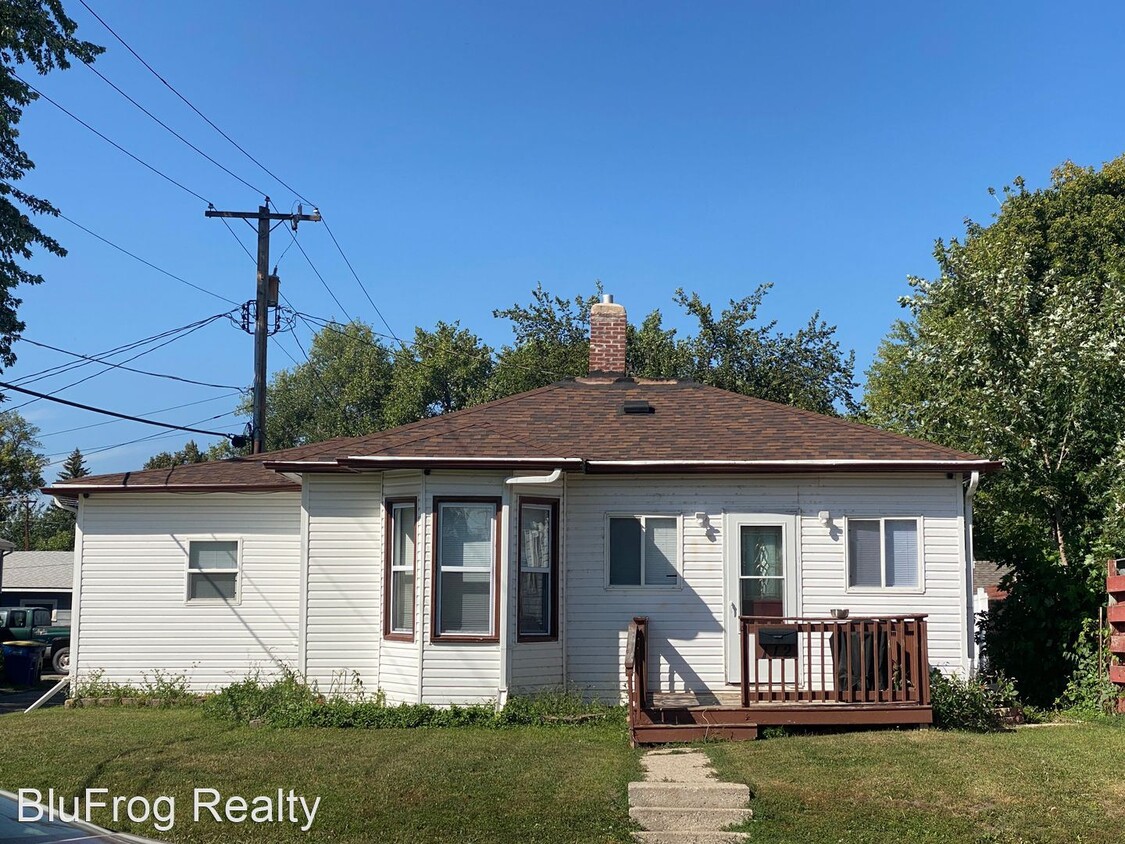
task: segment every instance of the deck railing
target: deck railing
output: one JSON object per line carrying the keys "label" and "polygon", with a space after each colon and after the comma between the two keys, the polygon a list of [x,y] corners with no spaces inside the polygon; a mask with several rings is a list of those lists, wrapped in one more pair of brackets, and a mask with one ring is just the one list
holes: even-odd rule
{"label": "deck railing", "polygon": [[859,704],[872,703],[930,706],[926,615],[908,615],[841,619],[740,617],[741,706],[767,702],[806,703],[827,702]]}
{"label": "deck railing", "polygon": [[625,656],[625,668],[627,692],[628,719],[631,727],[640,723],[640,715],[648,705],[648,617],[634,617],[628,626],[628,631]]}

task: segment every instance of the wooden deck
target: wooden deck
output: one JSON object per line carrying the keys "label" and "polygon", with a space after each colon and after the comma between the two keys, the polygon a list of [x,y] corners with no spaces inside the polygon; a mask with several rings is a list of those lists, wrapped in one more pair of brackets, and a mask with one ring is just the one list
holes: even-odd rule
{"label": "wooden deck", "polygon": [[[637,617],[630,625],[626,656],[626,673],[631,734],[634,744],[691,741],[712,738],[743,740],[757,738],[758,726],[918,726],[932,723],[925,641],[926,628],[923,616],[843,620],[811,619],[740,619],[743,677],[741,684],[726,690],[670,693],[653,692],[648,689],[648,618]],[[751,644],[758,628],[766,626],[784,642],[784,656],[775,656]],[[765,675],[757,669],[759,661],[782,663],[776,676],[771,663]],[[783,665],[793,663],[787,675]]]}

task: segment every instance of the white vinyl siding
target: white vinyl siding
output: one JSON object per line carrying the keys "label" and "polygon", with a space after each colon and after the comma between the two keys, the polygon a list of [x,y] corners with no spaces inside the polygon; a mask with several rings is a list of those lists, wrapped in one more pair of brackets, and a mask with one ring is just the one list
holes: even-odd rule
{"label": "white vinyl siding", "polygon": [[[156,670],[185,677],[193,691],[212,690],[240,680],[255,670],[267,678],[282,668],[298,665],[300,542],[300,496],[297,492],[180,494],[132,493],[96,493],[80,500],[82,537],[77,546],[79,567],[76,594],[82,610],[73,650],[80,678],[101,670],[106,681],[139,685]],[[236,535],[241,543],[240,604],[221,601],[186,601],[185,575],[192,541],[227,540]]]}
{"label": "white vinyl siding", "polygon": [[[496,701],[502,681],[502,671],[499,642],[465,642],[452,637],[434,640],[431,635],[433,625],[431,615],[434,584],[430,575],[432,570],[435,518],[434,497],[453,503],[460,499],[486,496],[499,498],[505,493],[504,472],[460,472],[435,470],[424,477],[424,495],[420,501],[423,523],[419,527],[423,551],[421,565],[426,571],[423,581],[423,596],[421,605],[422,627],[422,702],[438,705]],[[502,512],[498,511],[496,517],[501,518]]]}
{"label": "white vinyl siding", "polygon": [[[724,629],[731,600],[724,587],[724,514],[796,515],[796,615],[828,618],[831,608],[849,607],[853,616],[924,613],[929,615],[929,648],[932,664],[947,670],[968,670],[961,478],[948,479],[943,473],[908,475],[880,474],[852,475],[838,474],[789,476],[569,476],[568,481],[564,574],[568,688],[612,698],[623,692],[623,661],[628,622],[635,615],[649,616],[651,679],[653,690],[726,689]],[[682,542],[680,569],[682,589],[675,593],[637,587],[626,592],[607,588],[608,514],[630,513],[681,514]],[[882,589],[853,593],[847,587],[845,518],[861,518],[874,512],[891,519],[918,519],[917,539],[924,562],[924,583],[917,589]],[[818,512],[830,511],[829,525],[820,524]],[[693,514],[706,514],[702,524]]]}
{"label": "white vinyl siding", "polygon": [[357,673],[365,688],[372,689],[379,685],[379,643],[382,637],[382,602],[383,538],[381,474],[349,475],[308,474],[304,478],[306,489],[308,562],[307,567],[305,673],[324,690],[346,683]]}

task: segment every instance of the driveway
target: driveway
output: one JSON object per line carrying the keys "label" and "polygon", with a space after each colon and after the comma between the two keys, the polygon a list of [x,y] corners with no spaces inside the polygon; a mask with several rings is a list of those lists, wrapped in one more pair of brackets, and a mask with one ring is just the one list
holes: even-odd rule
{"label": "driveway", "polygon": [[[63,675],[48,674],[43,676],[40,684],[36,688],[15,690],[0,686],[0,715],[16,712],[21,712],[36,701],[62,679]],[[64,688],[43,706],[60,706],[65,701],[67,689]]]}

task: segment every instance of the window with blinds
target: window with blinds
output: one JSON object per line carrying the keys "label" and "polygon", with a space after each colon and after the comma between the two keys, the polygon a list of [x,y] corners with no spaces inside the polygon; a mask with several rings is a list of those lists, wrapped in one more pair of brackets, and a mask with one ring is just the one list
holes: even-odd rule
{"label": "window with blinds", "polygon": [[545,500],[521,501],[519,515],[518,636],[525,639],[547,639],[556,635],[555,607],[557,556],[557,539],[554,535],[558,502]]}
{"label": "window with blinds", "polygon": [[849,588],[916,588],[920,585],[919,521],[915,519],[849,519],[847,523],[848,582]]}
{"label": "window with blinds", "polygon": [[498,570],[496,541],[497,503],[489,502],[442,502],[437,504],[436,607],[436,635],[441,636],[458,636],[496,638],[495,602]]}
{"label": "window with blinds", "polygon": [[413,639],[415,617],[416,535],[416,501],[411,500],[387,501],[386,510],[389,519],[388,532],[388,552],[387,617],[385,633],[393,638]]}
{"label": "window with blinds", "polygon": [[236,603],[239,599],[239,544],[237,540],[221,541],[205,540],[193,540],[188,543],[187,602],[215,602]]}
{"label": "window with blinds", "polygon": [[609,516],[608,521],[608,586],[634,586],[679,587],[678,563],[680,542],[679,516]]}

